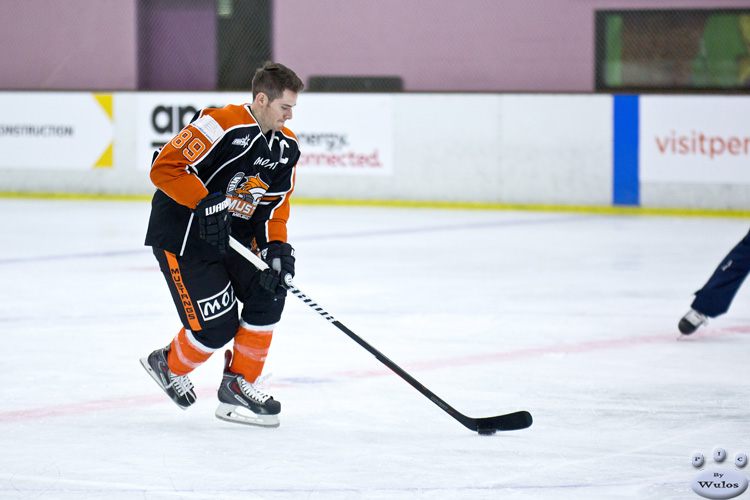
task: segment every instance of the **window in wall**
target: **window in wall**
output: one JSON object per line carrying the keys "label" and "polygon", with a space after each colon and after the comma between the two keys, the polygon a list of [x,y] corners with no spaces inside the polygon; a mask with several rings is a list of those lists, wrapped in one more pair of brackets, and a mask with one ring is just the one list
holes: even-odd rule
{"label": "window in wall", "polygon": [[252,88],[252,80],[255,70],[271,57],[271,0],[219,0],[216,5],[218,54],[217,69],[218,90],[243,90]]}
{"label": "window in wall", "polygon": [[138,0],[138,42],[139,90],[250,90],[255,69],[271,57],[271,0]]}
{"label": "window in wall", "polygon": [[596,89],[608,91],[750,91],[750,10],[715,10],[689,9],[676,10],[597,11],[596,16]]}

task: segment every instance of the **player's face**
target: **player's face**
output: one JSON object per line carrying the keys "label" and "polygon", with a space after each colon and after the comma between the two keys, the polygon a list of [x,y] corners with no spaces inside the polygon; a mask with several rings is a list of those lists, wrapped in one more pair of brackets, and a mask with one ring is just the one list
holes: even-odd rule
{"label": "player's face", "polygon": [[298,94],[290,90],[285,90],[281,97],[269,102],[266,97],[260,104],[259,109],[259,116],[257,117],[264,132],[271,130],[276,131],[280,131],[285,125],[285,121],[292,119],[292,108],[296,105]]}

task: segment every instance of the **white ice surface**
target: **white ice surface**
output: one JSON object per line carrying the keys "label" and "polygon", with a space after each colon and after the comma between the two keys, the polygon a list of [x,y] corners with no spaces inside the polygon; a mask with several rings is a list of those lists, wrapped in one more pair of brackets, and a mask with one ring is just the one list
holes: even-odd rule
{"label": "white ice surface", "polygon": [[748,220],[586,215],[559,213],[293,206],[289,237],[297,249],[297,286],[345,324],[461,412],[477,418],[524,409],[535,416],[532,428],[485,437],[472,433],[390,371],[357,344],[292,296],[277,331],[265,371],[273,373],[267,390],[282,402],[281,427],[274,429],[249,428],[220,421],[213,416],[223,356],[217,354],[192,375],[200,400],[186,412],[171,403],[142,369],[137,359],[169,342],[180,326],[166,287],[149,250],[141,245],[150,205],[145,202],[0,200],[3,217],[0,257],[0,499],[308,499],[683,499],[700,498],[690,490],[692,452],[701,451],[711,466],[711,450],[722,445],[731,458],[738,452],[750,453],[750,401],[747,376],[750,324],[748,291],[741,290],[730,312],[683,341],[675,341],[677,322],[721,258],[748,231]]}

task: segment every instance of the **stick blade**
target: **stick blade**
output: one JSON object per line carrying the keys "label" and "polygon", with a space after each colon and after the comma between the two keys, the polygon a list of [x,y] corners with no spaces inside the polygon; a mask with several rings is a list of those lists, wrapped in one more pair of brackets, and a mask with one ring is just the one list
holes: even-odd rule
{"label": "stick blade", "polygon": [[475,419],[476,426],[473,430],[481,434],[491,434],[497,431],[508,431],[525,429],[531,426],[533,421],[531,414],[526,411],[519,411],[517,412],[491,417]]}

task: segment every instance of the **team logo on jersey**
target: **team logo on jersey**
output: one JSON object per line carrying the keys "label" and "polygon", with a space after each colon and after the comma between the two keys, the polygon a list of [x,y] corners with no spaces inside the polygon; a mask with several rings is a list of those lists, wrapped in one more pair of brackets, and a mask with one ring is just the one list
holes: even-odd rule
{"label": "team logo on jersey", "polygon": [[250,139],[251,139],[250,135],[248,135],[242,138],[237,138],[232,141],[232,145],[238,145],[246,148],[250,143]]}
{"label": "team logo on jersey", "polygon": [[257,203],[263,195],[268,189],[270,186],[261,180],[259,174],[254,175],[256,176],[248,176],[244,177],[244,182],[235,189],[235,192],[245,198],[249,196]]}
{"label": "team logo on jersey", "polygon": [[268,189],[269,185],[262,181],[259,174],[252,176],[247,176],[242,172],[238,172],[230,182],[227,190],[230,200],[229,210],[234,214],[242,218],[249,219],[255,210],[261,199]]}

